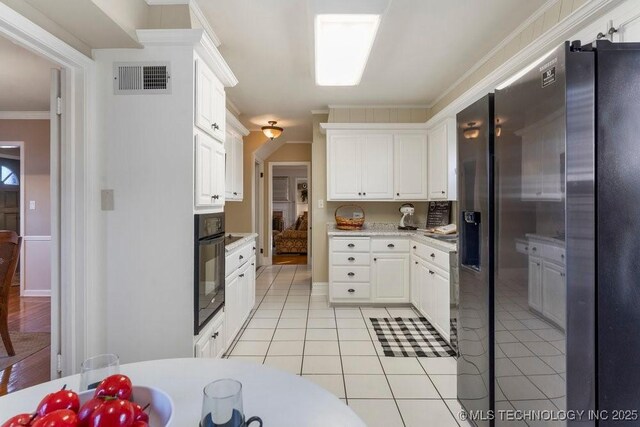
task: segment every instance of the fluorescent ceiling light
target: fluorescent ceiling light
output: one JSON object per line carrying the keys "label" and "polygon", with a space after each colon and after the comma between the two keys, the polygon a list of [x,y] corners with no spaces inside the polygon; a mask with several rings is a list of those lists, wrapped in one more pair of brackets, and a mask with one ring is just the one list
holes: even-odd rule
{"label": "fluorescent ceiling light", "polygon": [[371,50],[376,35],[380,20],[380,15],[338,14],[320,14],[315,17],[315,74],[316,84],[322,86],[353,86],[359,84]]}
{"label": "fluorescent ceiling light", "polygon": [[509,86],[516,81],[525,75],[535,67],[544,61],[548,57],[555,52],[555,48],[541,57],[508,79],[500,84],[496,88],[497,90],[501,90]]}
{"label": "fluorescent ceiling light", "polygon": [[8,149],[19,148],[19,146],[13,145],[0,145],[0,149]]}

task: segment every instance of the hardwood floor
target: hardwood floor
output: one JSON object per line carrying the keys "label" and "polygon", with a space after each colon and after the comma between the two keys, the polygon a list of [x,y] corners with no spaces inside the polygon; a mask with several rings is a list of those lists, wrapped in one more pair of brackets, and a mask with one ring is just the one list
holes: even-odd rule
{"label": "hardwood floor", "polygon": [[290,254],[286,255],[272,255],[272,263],[275,265],[302,265],[307,264],[307,255]]}
{"label": "hardwood floor", "polygon": [[[19,293],[19,286],[11,287],[9,301],[9,318],[8,323],[10,331],[25,332],[51,332],[50,313],[51,307],[50,298],[40,297],[28,297],[20,298]],[[34,354],[20,361],[0,372],[0,396],[50,380],[50,345]]]}

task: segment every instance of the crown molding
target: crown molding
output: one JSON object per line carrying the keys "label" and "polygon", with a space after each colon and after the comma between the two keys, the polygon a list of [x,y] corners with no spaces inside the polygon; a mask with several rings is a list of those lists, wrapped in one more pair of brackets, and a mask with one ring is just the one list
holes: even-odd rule
{"label": "crown molding", "polygon": [[245,136],[249,135],[249,130],[236,118],[234,114],[227,109],[226,112],[226,121],[229,126],[236,132],[241,134],[241,135]]}
{"label": "crown molding", "polygon": [[329,114],[329,109],[320,109],[318,110],[311,110],[311,114],[313,115],[322,114]]}
{"label": "crown molding", "polygon": [[50,120],[50,111],[0,111],[0,120]]}
{"label": "crown molding", "polygon": [[563,40],[572,37],[585,26],[590,24],[593,19],[620,2],[619,0],[601,0],[588,2],[543,34],[502,64],[492,71],[460,96],[447,105],[426,122],[428,127],[432,127],[449,117],[453,116],[473,102],[488,93],[493,92],[498,85],[539,58],[553,48],[558,46]]}
{"label": "crown molding", "polygon": [[146,47],[169,46],[193,46],[198,53],[211,69],[225,87],[233,87],[239,82],[215,45],[211,38],[204,29],[146,29],[135,31],[139,42]]}
{"label": "crown molding", "polygon": [[214,31],[204,13],[196,0],[187,0],[191,11],[198,20],[205,31],[208,34],[216,48],[220,46],[222,42]]}
{"label": "crown molding", "polygon": [[386,109],[390,108],[399,109],[427,109],[431,107],[423,104],[413,105],[402,104],[398,105],[356,105],[344,104],[346,105],[336,104],[328,105],[329,109],[350,108],[359,108],[382,109]]}
{"label": "crown molding", "polygon": [[328,130],[347,130],[360,131],[383,130],[427,130],[427,123],[320,123],[320,129],[321,133],[324,133]]}
{"label": "crown molding", "polygon": [[151,6],[162,5],[185,5],[190,3],[190,1],[188,0],[145,0],[146,3]]}
{"label": "crown molding", "polygon": [[285,141],[285,143],[290,144],[312,144],[312,141],[303,141],[291,140],[287,140],[289,141]]}
{"label": "crown molding", "polygon": [[241,115],[241,111],[237,106],[230,98],[228,95],[226,98],[227,109],[229,109],[233,114],[237,116]]}

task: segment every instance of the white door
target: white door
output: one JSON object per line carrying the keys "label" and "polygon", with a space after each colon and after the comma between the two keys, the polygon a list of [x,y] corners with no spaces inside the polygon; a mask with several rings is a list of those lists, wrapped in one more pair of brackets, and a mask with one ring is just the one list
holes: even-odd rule
{"label": "white door", "polygon": [[243,152],[243,140],[239,135],[235,135],[233,142],[233,162],[234,166],[233,171],[233,177],[232,181],[233,185],[233,195],[235,200],[243,200],[243,161],[244,157]]}
{"label": "white door", "polygon": [[195,165],[195,203],[197,207],[208,207],[214,205],[214,188],[213,169],[214,153],[216,142],[211,139],[208,135],[197,131],[195,135]]}
{"label": "white door", "polygon": [[402,200],[428,200],[427,169],[428,164],[427,153],[427,135],[423,133],[421,134],[396,134],[394,137],[394,177],[395,199]]}
{"label": "white door", "polygon": [[438,330],[446,340],[449,340],[450,330],[450,284],[448,279],[441,275],[433,271],[432,277],[435,290],[435,325]]}
{"label": "white door", "polygon": [[365,140],[361,145],[362,175],[362,195],[364,199],[387,200],[393,199],[393,134],[376,134],[374,135],[366,135]]}
{"label": "white door", "polygon": [[542,289],[541,282],[542,278],[541,269],[541,262],[540,258],[534,257],[529,257],[528,266],[528,302],[530,307],[542,313]]}
{"label": "white door", "polygon": [[564,329],[566,318],[566,294],[565,273],[563,268],[547,262],[543,262],[542,275],[542,311],[544,315],[559,325]]}
{"label": "white door", "polygon": [[411,304],[415,307],[419,309],[420,307],[420,273],[419,262],[416,257],[411,257],[411,279],[410,298]]}
{"label": "white door", "polygon": [[427,266],[423,261],[419,261],[418,267],[419,271],[420,301],[420,310],[427,319],[432,323],[435,321],[434,317],[435,289],[432,277]]}
{"label": "white door", "polygon": [[196,344],[196,358],[210,358],[212,354],[212,342],[211,337],[207,334],[200,339]]}
{"label": "white door", "polygon": [[212,129],[212,134],[218,141],[224,142],[226,134],[226,96],[223,85],[214,77],[213,85],[212,100],[213,119],[211,127]]}
{"label": "white door", "polygon": [[232,279],[228,281],[225,286],[225,318],[226,344],[227,348],[231,344],[239,327],[240,312],[239,299],[239,284],[240,280],[237,274]]}
{"label": "white door", "polygon": [[448,137],[447,127],[444,123],[428,132],[428,179],[429,199],[434,200],[442,199],[446,200],[448,196],[448,149],[447,151]]}
{"label": "white door", "polygon": [[374,286],[374,293],[376,302],[409,302],[409,255],[388,255],[375,255],[373,264]]}
{"label": "white door", "polygon": [[225,331],[224,316],[223,319],[214,329],[210,339],[211,341],[211,348],[210,353],[211,357],[217,358],[222,356],[226,347]]}
{"label": "white door", "polygon": [[361,169],[360,146],[362,139],[359,135],[333,135],[329,137],[328,146],[328,177],[329,181],[328,186],[329,189],[328,200],[349,200],[360,199],[362,194],[361,183]]}
{"label": "white door", "polygon": [[224,146],[214,141],[213,143],[212,162],[212,177],[213,181],[212,186],[212,205],[216,207],[224,206],[225,202],[225,153]]}
{"label": "white door", "polygon": [[250,267],[250,263],[248,261],[242,268],[239,273],[238,290],[239,305],[240,309],[238,324],[238,327],[240,327],[247,317],[249,313],[251,308],[249,304],[249,275],[248,271]]}
{"label": "white door", "polygon": [[540,198],[542,194],[542,167],[540,163],[541,155],[541,129],[534,130],[532,129],[522,136],[522,158],[521,162],[522,166],[521,191],[523,200],[530,200]]}
{"label": "white door", "polygon": [[225,149],[225,196],[226,200],[233,200],[234,198],[233,194],[234,188],[233,189],[234,179],[234,168],[235,164],[234,153],[234,134],[229,132],[228,131],[225,141],[224,145]]}
{"label": "white door", "polygon": [[254,308],[256,300],[256,256],[254,256],[249,260],[250,266],[247,272],[248,278],[248,284],[249,288],[248,294],[249,302],[248,306],[250,311]]}
{"label": "white door", "polygon": [[198,127],[212,136],[218,135],[214,128],[214,124],[216,113],[214,102],[214,94],[217,81],[215,76],[206,64],[199,59],[195,61],[196,75],[196,89],[195,102],[196,106],[195,119],[195,123]]}

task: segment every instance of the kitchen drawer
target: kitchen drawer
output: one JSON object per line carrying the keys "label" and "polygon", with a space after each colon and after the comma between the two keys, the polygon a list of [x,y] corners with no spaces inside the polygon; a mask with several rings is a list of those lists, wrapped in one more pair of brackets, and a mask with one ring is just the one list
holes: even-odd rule
{"label": "kitchen drawer", "polygon": [[370,240],[368,237],[352,238],[338,237],[334,237],[331,245],[332,251],[341,252],[369,252],[370,248]]}
{"label": "kitchen drawer", "polygon": [[370,282],[370,266],[331,266],[331,282]]}
{"label": "kitchen drawer", "polygon": [[373,239],[371,245],[372,243],[372,252],[403,252],[408,253],[410,249],[410,242],[408,239],[396,238],[382,238],[378,239]]}
{"label": "kitchen drawer", "polygon": [[412,248],[412,253],[426,260],[430,260],[429,254],[430,255],[431,254],[430,249],[427,245],[417,242],[413,241],[411,242]]}
{"label": "kitchen drawer", "polygon": [[254,254],[254,249],[255,241],[252,240],[247,244],[231,253],[226,255],[225,260],[225,276],[228,276],[241,266],[251,259]]}
{"label": "kitchen drawer", "polygon": [[566,253],[565,248],[551,245],[542,245],[542,257],[558,264],[565,265],[566,261],[565,262]]}
{"label": "kitchen drawer", "polygon": [[340,266],[349,265],[366,266],[370,265],[370,255],[368,252],[362,253],[347,253],[335,252],[332,253],[331,262],[332,265]]}
{"label": "kitchen drawer", "polygon": [[449,253],[431,247],[417,242],[413,242],[413,246],[416,249],[413,249],[413,253],[418,256],[431,263],[448,273],[450,269],[450,262]]}
{"label": "kitchen drawer", "polygon": [[547,246],[543,244],[538,242],[534,242],[530,241],[528,245],[528,254],[532,256],[542,257],[543,255],[544,247]]}
{"label": "kitchen drawer", "polygon": [[331,283],[331,298],[334,300],[346,300],[350,299],[357,300],[366,300],[370,299],[371,289],[371,285],[368,283]]}
{"label": "kitchen drawer", "polygon": [[528,254],[528,246],[529,246],[527,241],[524,241],[516,240],[516,252],[523,254]]}

